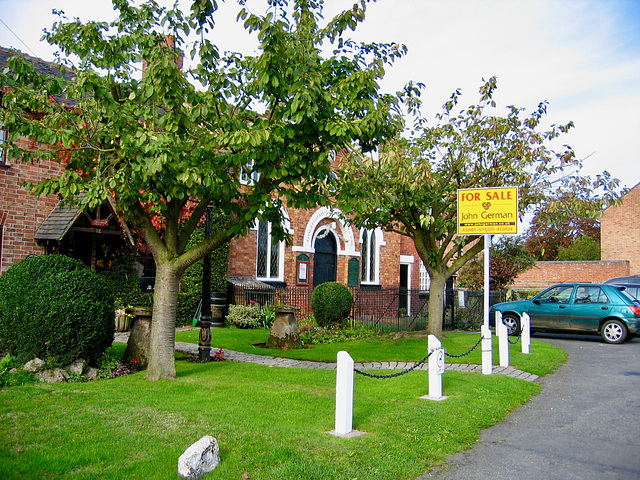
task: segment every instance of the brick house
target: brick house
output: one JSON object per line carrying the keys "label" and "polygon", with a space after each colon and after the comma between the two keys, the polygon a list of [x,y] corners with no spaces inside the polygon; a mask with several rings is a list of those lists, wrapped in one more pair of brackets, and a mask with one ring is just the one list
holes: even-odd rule
{"label": "brick house", "polygon": [[640,275],[640,218],[637,214],[640,210],[640,183],[634,186],[624,197],[621,204],[608,207],[603,213],[601,220],[601,260],[629,261],[629,267],[628,275]]}
{"label": "brick house", "polygon": [[[54,161],[25,162],[9,158],[3,146],[9,132],[4,128],[0,128],[0,275],[12,265],[28,256],[49,253],[60,253],[80,259],[88,266],[94,268],[101,262],[106,247],[117,248],[125,244],[132,245],[133,241],[131,234],[115,213],[114,206],[108,203],[91,212],[81,212],[78,208],[62,206],[55,195],[36,197],[23,186],[27,182],[35,183],[60,174],[64,168],[64,164]],[[53,64],[27,56],[39,72],[49,75],[59,75]],[[9,57],[16,55],[15,51],[0,47],[0,68],[5,68]],[[47,147],[22,137],[19,142],[23,148],[31,149]],[[64,98],[56,98],[52,101],[64,102]]]}

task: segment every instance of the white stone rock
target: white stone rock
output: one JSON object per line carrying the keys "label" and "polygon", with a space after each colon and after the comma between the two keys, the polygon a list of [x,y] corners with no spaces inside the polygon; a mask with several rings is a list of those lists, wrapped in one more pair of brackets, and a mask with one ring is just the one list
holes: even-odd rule
{"label": "white stone rock", "polygon": [[38,381],[46,383],[59,383],[66,382],[68,375],[67,370],[57,368],[52,370],[47,370],[37,373]]}
{"label": "white stone rock", "polygon": [[24,365],[23,369],[28,372],[35,373],[35,372],[39,372],[45,369],[46,365],[46,363],[42,360],[38,358],[35,358]]}
{"label": "white stone rock", "polygon": [[86,376],[89,381],[93,381],[97,379],[99,370],[98,369],[93,367],[89,367],[86,372]]}
{"label": "white stone rock", "polygon": [[66,367],[65,366],[65,370],[70,373],[74,373],[80,375],[82,374],[85,368],[87,362],[83,359],[76,359],[76,360]]}
{"label": "white stone rock", "polygon": [[216,468],[220,463],[219,448],[216,438],[206,435],[186,449],[184,453],[179,457],[178,464],[178,477],[186,479],[199,479]]}

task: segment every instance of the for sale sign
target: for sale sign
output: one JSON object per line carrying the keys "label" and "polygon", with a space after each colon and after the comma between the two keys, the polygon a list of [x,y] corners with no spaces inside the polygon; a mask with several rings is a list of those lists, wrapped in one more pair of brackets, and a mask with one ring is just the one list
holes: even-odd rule
{"label": "for sale sign", "polygon": [[518,187],[497,187],[493,188],[458,189],[458,235],[503,234],[517,234],[518,206]]}

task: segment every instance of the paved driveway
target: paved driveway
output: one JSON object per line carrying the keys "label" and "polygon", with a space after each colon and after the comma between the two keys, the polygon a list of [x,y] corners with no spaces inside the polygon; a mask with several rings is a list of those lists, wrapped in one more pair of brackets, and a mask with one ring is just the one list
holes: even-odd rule
{"label": "paved driveway", "polygon": [[569,361],[554,374],[538,380],[544,390],[526,405],[512,414],[502,423],[481,432],[480,441],[473,449],[450,457],[447,465],[438,472],[423,475],[416,480],[434,479],[461,480],[538,480],[543,479],[640,480],[640,338],[621,345],[604,344],[597,336],[538,335],[534,338],[547,341],[566,350]]}

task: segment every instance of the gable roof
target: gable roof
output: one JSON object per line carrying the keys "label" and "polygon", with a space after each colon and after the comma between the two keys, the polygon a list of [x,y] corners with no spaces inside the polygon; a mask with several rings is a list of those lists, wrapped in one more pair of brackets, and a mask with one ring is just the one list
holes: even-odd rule
{"label": "gable roof", "polygon": [[35,240],[51,240],[59,242],[63,239],[82,213],[79,207],[75,206],[69,206],[61,202],[44,221],[38,230],[35,236]]}
{"label": "gable roof", "polygon": [[[8,68],[7,61],[8,59],[14,56],[20,56],[30,61],[38,72],[43,75],[60,77],[60,65],[53,62],[48,62],[39,58],[30,56],[18,50],[7,48],[0,46],[0,69]],[[64,66],[64,77],[66,80],[70,80],[75,76],[72,70]],[[65,99],[64,95],[56,95],[55,98],[58,102],[62,103],[63,101],[68,104],[75,104],[74,100],[73,102]]]}

